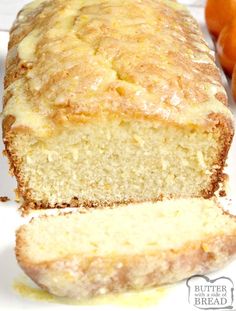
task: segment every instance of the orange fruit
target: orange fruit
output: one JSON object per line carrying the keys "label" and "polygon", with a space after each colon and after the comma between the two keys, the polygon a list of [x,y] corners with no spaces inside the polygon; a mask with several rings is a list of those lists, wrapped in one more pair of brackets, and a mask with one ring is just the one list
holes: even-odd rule
{"label": "orange fruit", "polygon": [[233,96],[235,101],[236,101],[236,66],[235,66],[233,71],[232,80],[232,84],[231,84]]}
{"label": "orange fruit", "polygon": [[233,17],[236,17],[236,0],[207,0],[206,6],[205,9],[205,17],[209,32],[216,37],[218,37],[221,31],[224,27],[224,26],[230,22]]}
{"label": "orange fruit", "polygon": [[234,18],[231,22],[224,27],[220,34],[219,38],[218,38],[216,47],[220,62],[224,70],[230,75],[232,74],[236,60],[236,18]]}

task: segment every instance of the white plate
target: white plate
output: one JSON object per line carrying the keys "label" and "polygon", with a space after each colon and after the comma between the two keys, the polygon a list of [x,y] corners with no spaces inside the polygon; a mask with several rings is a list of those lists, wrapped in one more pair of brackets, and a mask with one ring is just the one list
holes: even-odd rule
{"label": "white plate", "polygon": [[[75,305],[70,301],[62,301],[58,300],[50,302],[46,299],[40,300],[36,297],[38,293],[34,294],[31,290],[32,297],[29,297],[29,293],[25,296],[20,295],[16,289],[14,289],[14,284],[19,286],[21,282],[28,284],[33,288],[38,288],[27,279],[23,279],[24,275],[16,262],[14,253],[15,237],[15,229],[24,221],[17,210],[18,205],[14,201],[14,196],[15,180],[8,175],[8,166],[5,158],[0,157],[0,196],[8,196],[13,200],[6,203],[0,203],[0,310],[41,310],[41,308],[47,309],[52,311],[59,310],[81,309],[81,308],[101,310],[108,309],[123,309],[128,307],[115,304],[110,305],[105,305],[97,304],[93,306],[84,306]],[[139,295],[145,299],[151,299],[151,305],[146,304],[146,309],[152,309],[157,311],[164,310],[198,310],[188,302],[188,288],[185,281],[168,287],[164,289],[164,295],[157,289],[157,294],[153,295],[154,291],[144,293]],[[233,185],[236,185],[236,173],[234,161],[234,156],[236,153],[236,144],[234,140],[230,153],[227,170],[230,177],[230,186],[233,191]],[[230,277],[236,286],[236,260],[225,268],[209,276],[211,279],[224,276]],[[3,80],[3,64],[7,49],[8,33],[0,31],[0,79]],[[203,8],[197,7],[191,7],[190,9],[199,22],[209,44],[213,48],[215,48],[205,28],[204,23]],[[134,308],[141,304],[140,297],[136,296],[126,296],[122,299],[129,299],[126,297],[133,297]],[[230,104],[233,112],[236,117],[236,107],[229,92]],[[232,199],[231,204],[236,206],[236,192],[231,191],[230,196]],[[225,77],[223,74],[223,81],[228,91],[230,90]],[[9,2],[4,0],[0,5],[2,9],[4,4]],[[0,142],[0,153],[3,149],[2,141]],[[0,91],[2,95],[2,84],[1,82]],[[9,29],[9,21],[5,26]],[[4,12],[1,8],[0,15]],[[235,212],[233,206],[231,211]],[[2,27],[0,22],[0,28]],[[21,287],[21,290],[25,289]]]}

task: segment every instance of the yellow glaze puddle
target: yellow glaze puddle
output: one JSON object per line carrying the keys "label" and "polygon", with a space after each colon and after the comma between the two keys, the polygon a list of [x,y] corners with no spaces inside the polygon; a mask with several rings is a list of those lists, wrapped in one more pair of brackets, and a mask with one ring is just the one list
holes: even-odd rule
{"label": "yellow glaze puddle", "polygon": [[73,305],[82,305],[80,306],[89,305],[113,305],[129,307],[137,308],[137,307],[141,308],[151,306],[158,304],[161,299],[167,294],[168,286],[144,290],[142,291],[132,291],[124,293],[118,294],[113,294],[105,295],[94,298],[87,300],[79,301],[75,299],[71,299],[58,297],[50,294],[42,289],[33,287],[33,285],[30,285],[28,279],[22,277],[15,280],[13,284],[14,290],[22,297],[27,298],[31,300],[38,301],[42,301],[52,303],[64,304]]}

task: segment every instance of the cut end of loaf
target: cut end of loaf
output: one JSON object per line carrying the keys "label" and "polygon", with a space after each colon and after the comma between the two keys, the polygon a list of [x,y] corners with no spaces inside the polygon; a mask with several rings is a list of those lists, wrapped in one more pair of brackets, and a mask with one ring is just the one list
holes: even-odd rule
{"label": "cut end of loaf", "polygon": [[198,273],[205,273],[220,267],[236,253],[236,222],[234,217],[224,213],[214,200],[194,199],[180,199],[153,203],[133,204],[126,206],[119,206],[113,209],[93,209],[85,213],[74,213],[63,215],[38,218],[31,221],[31,223],[20,228],[17,233],[16,255],[21,266],[32,279],[55,295],[82,298],[98,295],[105,288],[105,292],[122,291],[129,289],[138,289],[177,281]]}
{"label": "cut end of loaf", "polygon": [[94,121],[65,130],[58,135],[42,140],[37,139],[34,135],[24,132],[13,137],[11,143],[6,145],[18,179],[19,190],[26,202],[26,208],[31,203],[36,207],[61,207],[65,205],[85,205],[89,206],[106,204],[110,205],[116,202],[140,202],[150,200],[157,200],[163,197],[196,197],[201,196],[208,197],[212,196],[218,185],[227,152],[231,141],[232,135],[224,122],[216,125],[212,120],[212,125],[204,127],[190,126],[178,126],[167,122],[142,120],[102,119],[95,119]]}

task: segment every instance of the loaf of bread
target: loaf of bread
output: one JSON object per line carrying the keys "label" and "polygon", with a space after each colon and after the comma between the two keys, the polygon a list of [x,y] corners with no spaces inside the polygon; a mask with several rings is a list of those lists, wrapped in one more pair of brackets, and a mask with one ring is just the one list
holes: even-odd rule
{"label": "loaf of bread", "polygon": [[18,192],[28,208],[80,205],[93,206],[117,203],[139,202],[167,197],[211,197],[218,187],[233,134],[232,116],[227,106],[227,98],[213,57],[196,22],[182,4],[167,0],[66,0],[40,0],[26,6],[19,14],[11,31],[6,68],[3,122],[4,140],[12,171],[18,182]]}
{"label": "loaf of bread", "polygon": [[180,199],[169,201],[123,205],[115,208],[95,209],[88,209],[88,212],[82,214],[78,212],[56,216],[50,216],[34,219],[28,224],[21,227],[17,232],[16,249],[17,260],[24,271],[41,287],[56,295],[82,299],[111,292],[121,292],[131,289],[140,289],[177,281],[181,280],[195,274],[203,274],[221,267],[236,254],[236,218],[225,213],[214,200],[204,199]]}

